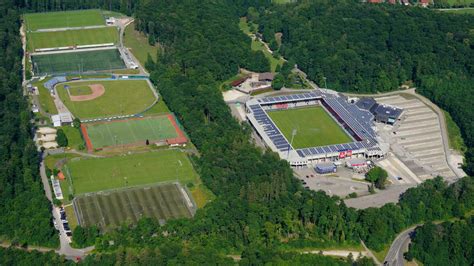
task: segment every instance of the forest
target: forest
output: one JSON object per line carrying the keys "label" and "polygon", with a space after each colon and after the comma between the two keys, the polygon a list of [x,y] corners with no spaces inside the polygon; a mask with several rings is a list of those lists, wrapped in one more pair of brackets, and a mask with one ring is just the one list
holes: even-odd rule
{"label": "forest", "polygon": [[474,245],[474,217],[470,217],[452,222],[445,222],[440,224],[428,223],[416,229],[415,234],[410,245],[409,252],[404,256],[411,261],[414,257],[425,265],[474,265],[474,251],[472,248]]}
{"label": "forest", "polygon": [[[193,159],[204,182],[218,197],[198,212],[193,219],[181,219],[170,221],[164,226],[151,219],[143,219],[135,226],[124,225],[95,239],[81,239],[85,243],[95,242],[97,253],[84,260],[86,264],[112,264],[116,262],[187,263],[211,262],[225,264],[231,262],[227,254],[242,254],[241,264],[277,263],[285,260],[311,264],[344,265],[351,262],[313,256],[302,256],[288,251],[304,247],[318,248],[342,244],[357,245],[360,239],[376,251],[382,250],[404,228],[420,222],[460,217],[474,208],[474,178],[468,177],[448,186],[441,178],[436,178],[406,192],[398,204],[388,204],[381,208],[371,208],[359,211],[345,206],[342,200],[324,193],[305,190],[296,180],[288,164],[273,153],[256,148],[250,138],[250,127],[246,124],[240,124],[233,118],[218,89],[221,82],[236,74],[239,67],[259,71],[268,69],[268,62],[251,52],[249,38],[239,30],[238,21],[252,3],[248,1],[165,1],[134,1],[132,9],[137,21],[137,28],[149,35],[151,40],[159,42],[163,48],[159,53],[156,62],[149,60],[147,67],[155,84],[169,107],[176,114],[200,152],[200,156]],[[8,66],[15,66],[18,72],[5,72],[1,89],[13,95],[0,98],[5,105],[11,105],[12,121],[1,119],[15,125],[22,121],[13,119],[22,111],[26,117],[23,123],[23,131],[4,127],[1,134],[22,135],[12,139],[32,148],[26,101],[21,97],[20,64],[21,48],[18,35],[18,9],[45,11],[45,6],[51,9],[61,9],[47,1],[21,2],[8,20],[10,24],[2,37],[4,45],[16,51]],[[35,178],[32,182],[37,190],[9,197],[2,195],[2,199],[28,197],[29,202],[18,201],[22,212],[32,206],[31,198],[36,197],[45,204],[35,207],[35,217],[41,216],[48,224],[39,228],[39,222],[22,221],[23,232],[54,232],[50,225],[49,208],[37,177],[38,157],[33,149],[28,154],[6,149],[2,155],[6,161],[19,162],[14,169],[23,170]],[[105,2],[84,1],[84,6],[68,6],[74,3],[58,1],[69,8],[104,7]],[[112,4],[119,10],[126,0]],[[23,237],[33,244],[35,235]],[[371,265],[371,261],[360,261],[361,265]],[[17,228],[12,224],[6,224],[5,228]],[[10,160],[14,156],[22,159]],[[466,50],[465,61],[469,54]],[[464,71],[460,68],[452,71]]]}
{"label": "forest", "polygon": [[21,64],[22,50],[19,32],[20,23],[18,10],[11,5],[5,3],[0,6],[0,114],[1,121],[0,126],[0,162],[0,226],[0,239],[7,238],[14,244],[21,245],[39,245],[51,247],[56,247],[59,242],[56,232],[51,223],[51,217],[50,204],[45,197],[39,173],[39,166],[40,158],[32,139],[32,133],[30,121],[32,117],[27,103],[22,94],[21,75],[22,66]]}
{"label": "forest", "polygon": [[[474,135],[473,130],[474,108],[465,108],[472,105],[473,95],[474,56],[472,27],[474,27],[474,15],[457,15],[420,8],[406,8],[400,5],[369,5],[340,0],[328,2],[324,1],[301,2],[293,5],[275,5],[267,9],[259,9],[256,15],[254,9],[250,9],[252,22],[259,25],[259,31],[265,40],[287,59],[296,63],[298,67],[307,73],[309,78],[322,86],[326,77],[328,88],[340,91],[363,93],[387,92],[399,88],[402,84],[418,88],[417,91],[448,111],[461,129],[461,133],[468,146],[464,168],[468,175],[474,175]],[[281,35],[281,42],[275,38]]]}

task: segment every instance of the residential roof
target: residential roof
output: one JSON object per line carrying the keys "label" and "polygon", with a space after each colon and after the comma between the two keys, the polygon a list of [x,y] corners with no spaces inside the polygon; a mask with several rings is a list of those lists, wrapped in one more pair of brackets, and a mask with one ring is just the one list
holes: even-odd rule
{"label": "residential roof", "polygon": [[248,79],[248,77],[245,77],[238,79],[232,82],[231,81],[231,86],[235,87],[238,86],[244,82]]}
{"label": "residential roof", "polygon": [[259,76],[259,81],[269,80],[273,80],[274,78],[274,74],[270,72],[263,72],[265,73],[260,73]]}

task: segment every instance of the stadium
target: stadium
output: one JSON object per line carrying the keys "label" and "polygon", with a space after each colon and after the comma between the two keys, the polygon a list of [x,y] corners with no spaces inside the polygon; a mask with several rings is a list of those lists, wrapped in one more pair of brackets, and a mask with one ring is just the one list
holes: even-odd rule
{"label": "stadium", "polygon": [[309,164],[340,160],[346,158],[382,158],[385,153],[380,146],[376,134],[373,114],[366,110],[360,109],[354,104],[349,102],[347,98],[331,90],[314,90],[307,93],[250,99],[245,105],[247,119],[258,135],[268,147],[279,154],[281,158],[286,160],[294,167],[303,167]]}

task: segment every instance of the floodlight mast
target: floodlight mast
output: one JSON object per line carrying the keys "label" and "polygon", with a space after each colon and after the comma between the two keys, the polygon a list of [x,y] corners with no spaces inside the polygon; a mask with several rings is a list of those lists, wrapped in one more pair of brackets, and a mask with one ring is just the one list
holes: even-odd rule
{"label": "floodlight mast", "polygon": [[292,137],[290,143],[289,147],[288,145],[287,160],[289,159],[289,155],[290,149],[292,146],[292,142],[293,144],[294,137],[297,133],[297,129],[293,129],[292,132]]}

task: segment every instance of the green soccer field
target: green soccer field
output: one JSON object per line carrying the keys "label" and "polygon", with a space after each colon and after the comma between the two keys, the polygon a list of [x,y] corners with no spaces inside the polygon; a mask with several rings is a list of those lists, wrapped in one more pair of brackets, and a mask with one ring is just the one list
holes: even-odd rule
{"label": "green soccer field", "polygon": [[[156,98],[149,85],[146,80],[109,80],[105,81],[85,81],[65,83],[57,86],[57,91],[59,96],[68,109],[77,117],[81,119],[88,119],[109,117],[113,116],[128,115],[139,113],[152,105]],[[84,101],[71,101],[67,92],[64,88],[65,84],[71,87],[79,87],[93,84],[99,84],[103,85],[105,89],[105,93],[101,96],[92,100]]]}
{"label": "green soccer field", "polygon": [[138,143],[143,142],[144,144],[146,140],[155,141],[178,137],[178,134],[167,116],[158,116],[154,117],[146,117],[138,119],[132,119],[99,123],[85,124],[87,129],[87,133],[91,141],[93,148],[99,148],[117,145]]}
{"label": "green soccer field", "polygon": [[269,116],[284,135],[288,141],[291,141],[293,128],[297,131],[292,144],[293,148],[298,149],[311,147],[347,143],[353,141],[346,133],[330,116],[322,107],[310,107],[308,108],[302,108],[267,112]]}
{"label": "green soccer field", "polygon": [[75,195],[112,189],[131,187],[162,182],[171,182],[178,181],[182,184],[198,181],[198,177],[190,161],[185,153],[179,150],[161,150],[159,151],[103,158],[83,158],[70,161],[63,169],[67,178],[72,178],[72,184]]}
{"label": "green soccer field", "polygon": [[107,50],[102,50],[79,52],[74,52],[39,55],[32,55],[33,69],[35,75],[55,74],[76,73],[84,73],[94,71],[109,71],[117,69],[125,69],[126,67],[119,53],[118,49],[105,49]]}
{"label": "green soccer field", "polygon": [[32,52],[36,49],[44,48],[65,47],[77,45],[103,44],[106,43],[118,43],[118,31],[116,27],[104,27],[102,28],[85,29],[75,30],[43,32],[31,32],[27,34],[27,45],[28,51]]}
{"label": "green soccer field", "polygon": [[32,13],[24,14],[24,20],[28,31],[35,31],[41,29],[63,28],[70,27],[81,27],[90,26],[105,25],[105,20],[100,11],[100,10],[95,9],[93,10],[84,10],[68,11],[54,12],[36,13]]}

